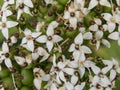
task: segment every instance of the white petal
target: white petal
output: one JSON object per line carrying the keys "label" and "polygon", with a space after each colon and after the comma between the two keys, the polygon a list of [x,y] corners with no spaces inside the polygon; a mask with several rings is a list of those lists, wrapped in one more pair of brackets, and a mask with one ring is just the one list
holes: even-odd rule
{"label": "white petal", "polygon": [[74,88],[74,87],[70,82],[66,82],[68,83],[65,83],[65,88],[66,86],[67,90],[73,90]]}
{"label": "white petal", "polygon": [[63,38],[57,35],[54,35],[53,38],[53,42],[61,42],[59,41],[63,40]]}
{"label": "white petal", "polygon": [[92,39],[92,33],[90,32],[86,32],[85,34],[84,32],[83,38],[88,40]]}
{"label": "white petal", "polygon": [[110,23],[109,21],[108,25],[108,29],[110,33],[114,31],[116,26],[116,24],[114,23]]}
{"label": "white petal", "polygon": [[31,15],[30,9],[26,6],[24,6],[24,10],[23,11],[28,14]]}
{"label": "white petal", "polygon": [[34,84],[36,88],[36,89],[40,90],[41,89],[41,85],[42,81],[41,79],[35,78],[34,80]]}
{"label": "white petal", "polygon": [[33,60],[37,60],[39,58],[39,54],[37,53],[32,53],[32,58]]}
{"label": "white petal", "polygon": [[75,38],[74,42],[76,43],[74,44],[80,44],[80,46],[83,42],[83,38],[82,33],[79,33]]}
{"label": "white petal", "polygon": [[47,41],[47,37],[44,35],[41,36],[36,39],[37,42],[42,43],[46,43]]}
{"label": "white petal", "polygon": [[88,54],[92,53],[92,52],[89,47],[83,45],[81,48],[82,48],[83,52]]}
{"label": "white petal", "polygon": [[81,67],[79,68],[80,70],[80,74],[81,78],[84,76],[85,72],[85,67]]}
{"label": "white petal", "polygon": [[28,40],[27,44],[28,50],[29,50],[33,52],[34,50],[34,44],[33,40]]}
{"label": "white petal", "polygon": [[6,66],[9,68],[12,68],[12,64],[10,59],[8,58],[7,57],[4,61]]}
{"label": "white petal", "polygon": [[79,59],[81,52],[79,51],[74,51],[73,54],[73,56],[75,60],[79,60]]}
{"label": "white petal", "polygon": [[113,17],[112,16],[110,13],[103,13],[103,15],[102,13],[103,17],[106,21],[111,21],[109,20]]}
{"label": "white petal", "polygon": [[7,43],[3,42],[2,46],[2,50],[4,53],[8,53],[9,52],[9,48]]}
{"label": "white petal", "polygon": [[95,7],[98,3],[98,1],[96,0],[91,0],[89,4],[88,9],[91,9]]}
{"label": "white petal", "polygon": [[75,44],[71,44],[69,50],[69,52],[73,52],[75,49]]}
{"label": "white petal", "polygon": [[18,8],[17,16],[17,20],[20,18],[23,12],[23,10],[19,9]]}
{"label": "white petal", "polygon": [[120,6],[120,0],[116,0],[117,5]]}
{"label": "white petal", "polygon": [[53,82],[50,89],[51,90],[58,90],[55,84]]}
{"label": "white petal", "polygon": [[70,68],[64,68],[63,71],[68,74],[71,75],[75,74],[74,73],[74,69]]}
{"label": "white petal", "polygon": [[70,61],[68,64],[69,67],[76,68],[78,67],[78,62],[74,61]]}
{"label": "white petal", "polygon": [[3,36],[7,39],[9,38],[8,28],[3,28],[2,31]]}
{"label": "white petal", "polygon": [[42,75],[42,80],[45,81],[49,81],[50,80],[50,76],[51,75],[47,74],[43,76]]}
{"label": "white petal", "polygon": [[33,4],[31,0],[24,0],[24,4],[29,7],[33,7]]}
{"label": "white petal", "polygon": [[102,23],[102,21],[100,19],[96,18],[94,20],[97,25],[101,25]]}
{"label": "white petal", "polygon": [[107,37],[114,40],[118,40],[119,38],[119,32],[114,32],[112,33]]}
{"label": "white petal", "polygon": [[70,17],[70,12],[66,11],[65,10],[63,18],[65,19],[69,19]]}
{"label": "white petal", "polygon": [[102,39],[102,43],[107,47],[110,48],[111,46],[109,41],[105,39]]}
{"label": "white petal", "polygon": [[60,24],[58,22],[54,21],[52,21],[49,25],[53,27],[54,28],[55,28]]}
{"label": "white petal", "polygon": [[80,85],[75,86],[75,90],[83,90],[85,86],[85,82],[82,82],[84,83],[80,83],[82,84]]}
{"label": "white petal", "polygon": [[30,31],[28,28],[26,28],[23,33],[26,35],[24,36],[31,35],[32,31],[31,33],[31,29]]}
{"label": "white petal", "polygon": [[71,80],[71,82],[74,86],[78,81],[78,77],[76,75],[72,75]]}
{"label": "white petal", "polygon": [[97,31],[95,34],[96,39],[99,40],[103,37],[103,31]]}
{"label": "white petal", "polygon": [[116,77],[116,71],[115,70],[111,70],[110,73],[110,81],[113,81]]}
{"label": "white petal", "polygon": [[104,0],[100,0],[100,5],[107,6],[107,7],[111,7],[110,3],[108,2],[110,1]]}
{"label": "white petal", "polygon": [[34,38],[36,38],[42,33],[40,32],[33,32],[31,36]]}
{"label": "white petal", "polygon": [[25,61],[25,58],[17,56],[14,56],[14,58],[19,65],[23,65]]}
{"label": "white petal", "polygon": [[49,25],[46,32],[47,36],[53,36],[54,34],[54,30],[53,26]]}
{"label": "white petal", "polygon": [[18,23],[13,21],[7,21],[6,24],[8,28],[14,27],[14,26],[18,25]]}
{"label": "white petal", "polygon": [[96,85],[99,81],[100,79],[97,75],[95,76],[94,76],[93,80],[92,85]]}
{"label": "white petal", "polygon": [[65,82],[66,82],[66,80],[63,72],[61,71],[60,70],[59,75],[60,79]]}
{"label": "white petal", "polygon": [[96,45],[96,49],[97,51],[100,47],[100,41],[97,41]]}
{"label": "white petal", "polygon": [[91,68],[94,73],[97,74],[100,72],[100,68],[94,65],[92,65]]}
{"label": "white petal", "polygon": [[85,54],[82,50],[79,58],[80,61],[85,61],[86,57],[85,58]]}
{"label": "white petal", "polygon": [[46,45],[49,52],[52,50],[53,46],[53,42],[49,41],[47,41]]}
{"label": "white petal", "polygon": [[89,27],[90,32],[91,31],[97,31],[98,29],[98,25],[96,24],[92,25]]}
{"label": "white petal", "polygon": [[111,84],[111,83],[107,76],[103,76],[105,77],[101,78],[101,83],[100,81],[101,86],[106,87]]}
{"label": "white petal", "polygon": [[75,30],[77,26],[77,18],[75,17],[71,17],[69,20],[70,26],[74,28]]}
{"label": "white petal", "polygon": [[27,40],[25,36],[22,40],[21,45],[22,43],[22,45],[27,43]]}

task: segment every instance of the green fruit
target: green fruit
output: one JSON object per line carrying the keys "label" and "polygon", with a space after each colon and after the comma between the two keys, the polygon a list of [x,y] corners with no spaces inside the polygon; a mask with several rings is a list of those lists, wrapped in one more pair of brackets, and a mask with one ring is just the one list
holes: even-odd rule
{"label": "green fruit", "polygon": [[23,77],[22,83],[25,85],[30,86],[34,85],[33,84],[33,80],[34,78],[32,69],[22,69],[21,74]]}
{"label": "green fruit", "polygon": [[58,0],[58,4],[59,3],[63,5],[66,5],[69,0]]}
{"label": "green fruit", "polygon": [[11,78],[10,76],[3,79],[3,86],[4,84],[6,88],[12,88],[13,86],[12,76]]}
{"label": "green fruit", "polygon": [[44,17],[47,24],[48,23],[49,23],[55,19],[55,16],[54,15],[50,16],[49,17],[48,15]]}
{"label": "green fruit", "polygon": [[57,7],[57,11],[58,13],[62,13],[64,9],[65,8],[61,5],[59,4],[55,7]]}
{"label": "green fruit", "polygon": [[10,72],[9,71],[8,69],[3,67],[1,71],[0,72],[0,78],[3,78],[8,76]]}
{"label": "green fruit", "polygon": [[41,7],[40,5],[40,11],[42,14],[46,14],[47,12],[47,7]]}
{"label": "green fruit", "polygon": [[20,89],[23,90],[32,90],[30,87],[24,86]]}

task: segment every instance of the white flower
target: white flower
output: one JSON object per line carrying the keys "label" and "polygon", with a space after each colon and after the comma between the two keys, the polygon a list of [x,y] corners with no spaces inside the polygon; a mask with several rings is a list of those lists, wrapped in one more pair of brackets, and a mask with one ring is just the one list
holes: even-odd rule
{"label": "white flower", "polygon": [[119,31],[111,32],[113,33],[109,34],[108,38],[112,39],[113,40],[117,40],[118,42],[119,47],[120,45],[120,29]]}
{"label": "white flower", "polygon": [[14,58],[18,64],[22,66],[26,66],[27,63],[27,65],[31,64],[32,60],[32,58],[31,54],[28,54],[25,58],[23,57],[18,56],[14,56]]}
{"label": "white flower", "polygon": [[72,43],[69,49],[69,52],[73,52],[73,56],[75,60],[79,60],[79,59],[83,60],[84,57],[85,59],[85,54],[89,54],[93,52],[86,46],[85,45],[81,45],[83,42],[83,37],[81,33],[80,33],[75,37],[74,42],[75,43]]}
{"label": "white flower", "polygon": [[68,74],[69,75],[73,75],[74,71],[74,69],[67,67],[66,68],[67,62],[61,62],[61,61],[57,63],[56,62],[56,56],[54,54],[53,59],[53,65],[51,69],[51,73],[56,73],[56,79],[59,84],[61,84],[61,80],[64,82],[66,82],[66,77],[65,79],[64,73]]}
{"label": "white flower", "polygon": [[69,83],[71,82],[66,82],[65,85],[67,89],[68,90],[84,90],[85,84],[85,82],[82,82],[80,85],[78,84],[74,86],[75,85],[71,83],[73,82]]}
{"label": "white flower", "polygon": [[4,59],[5,66],[6,65],[10,70],[12,68],[12,64],[10,58],[9,48],[7,43],[5,42],[3,42],[2,47],[2,51],[0,51],[0,63],[2,63]]}
{"label": "white flower", "polygon": [[9,38],[9,34],[8,29],[14,27],[18,25],[18,23],[13,21],[7,21],[7,19],[5,15],[3,16],[2,17],[2,21],[0,23],[0,29],[2,32],[3,36],[7,39]]}
{"label": "white flower", "polygon": [[108,29],[108,30],[110,33],[114,31],[116,26],[117,25],[115,24],[120,22],[120,17],[117,13],[116,15],[114,12],[112,16],[110,13],[104,13],[102,14],[104,19],[107,21]]}
{"label": "white flower", "polygon": [[114,59],[111,60],[113,61],[109,60],[103,60],[103,63],[108,66],[111,70],[110,71],[110,80],[113,81],[116,77],[117,73],[120,73],[120,67],[118,62]]}
{"label": "white flower", "polygon": [[96,46],[96,50],[98,50],[100,46],[101,43],[107,47],[110,48],[111,45],[110,44],[108,40],[107,39],[103,39],[104,32],[102,31],[106,31],[107,27],[107,25],[103,24],[102,26],[102,21],[100,19],[96,18],[94,20],[95,24],[91,25],[89,28],[90,31],[93,31],[94,34],[95,32],[93,40],[95,39],[96,43],[95,42]]}
{"label": "white flower", "polygon": [[10,5],[14,4],[14,0],[4,0],[4,2],[2,8],[6,8],[9,4]]}
{"label": "white flower", "polygon": [[18,20],[24,11],[26,13],[30,15],[31,15],[31,13],[29,7],[32,8],[33,8],[33,4],[31,0],[27,1],[29,0],[16,0],[16,8],[18,8],[17,17]]}
{"label": "white flower", "polygon": [[49,56],[48,52],[43,48],[41,47],[39,47],[36,49],[35,50],[32,54],[32,59],[35,60],[36,60],[40,57],[38,56],[42,56],[42,59],[41,57],[40,62],[42,62],[48,58]]}
{"label": "white flower", "polygon": [[107,0],[91,0],[88,7],[89,10],[92,9],[99,4],[103,6],[111,7],[110,2]]}
{"label": "white flower", "polygon": [[22,40],[21,45],[27,49],[28,50],[33,52],[34,50],[34,40],[42,33],[40,32],[32,32],[28,29],[26,28],[23,33],[25,34],[25,36]]}
{"label": "white flower", "polygon": [[50,4],[52,4],[54,0],[44,0],[47,5]]}
{"label": "white flower", "polygon": [[55,35],[54,32],[54,26],[50,24],[47,29],[46,34],[48,35],[43,35],[37,38],[36,41],[40,43],[46,43],[47,48],[49,52],[51,51],[55,43],[60,42],[62,39],[63,38],[58,35]]}
{"label": "white flower", "polygon": [[77,27],[77,18],[79,18],[80,12],[79,10],[78,12],[74,6],[74,2],[73,4],[72,2],[68,8],[69,9],[65,11],[64,14],[63,18],[69,20],[70,26],[71,28],[72,26],[75,30]]}

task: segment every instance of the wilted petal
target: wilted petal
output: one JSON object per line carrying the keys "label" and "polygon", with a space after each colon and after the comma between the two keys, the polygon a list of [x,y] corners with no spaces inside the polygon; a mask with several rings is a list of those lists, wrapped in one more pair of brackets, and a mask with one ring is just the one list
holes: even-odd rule
{"label": "wilted petal", "polygon": [[7,21],[6,24],[8,28],[14,27],[14,26],[18,25],[18,22],[11,21]]}
{"label": "wilted petal", "polygon": [[96,0],[91,0],[89,4],[88,9],[91,9],[95,7],[98,3],[98,1]]}
{"label": "wilted petal", "polygon": [[118,40],[119,38],[119,32],[114,32],[112,33],[107,37],[114,40]]}
{"label": "wilted petal", "polygon": [[76,43],[74,44],[80,44],[80,46],[83,42],[83,38],[82,33],[79,33],[75,38],[74,42]]}
{"label": "wilted petal", "polygon": [[47,41],[47,37],[44,35],[41,36],[36,39],[37,42],[42,43],[46,43]]}

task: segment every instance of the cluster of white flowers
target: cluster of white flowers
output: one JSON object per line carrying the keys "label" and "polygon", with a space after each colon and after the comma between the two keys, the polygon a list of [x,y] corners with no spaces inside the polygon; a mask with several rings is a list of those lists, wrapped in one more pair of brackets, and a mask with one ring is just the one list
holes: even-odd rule
{"label": "cluster of white flowers", "polygon": [[[93,57],[92,53],[98,50],[102,44],[109,48],[111,47],[110,40],[117,40],[120,46],[120,0],[115,0],[113,3],[112,0],[63,0],[63,2],[66,1],[66,5],[65,3],[62,11],[57,12],[57,10],[61,10],[62,6],[62,0],[20,0],[4,0],[0,10],[0,29],[1,35],[0,37],[4,37],[0,43],[2,43],[0,53],[0,69],[2,70],[3,67],[6,66],[12,74],[16,75],[15,68],[17,68],[15,64],[22,68],[26,68],[27,67],[32,68],[34,76],[33,84],[35,84],[31,87],[36,89],[34,90],[112,90],[112,88],[115,88],[115,82],[117,77],[120,73],[120,67],[118,62],[113,58],[109,60]],[[12,77],[15,90],[21,90],[16,84],[16,78]],[[5,88],[3,84],[0,85],[0,90],[5,90],[6,86]],[[93,46],[95,49],[97,50],[93,50]],[[61,6],[58,7],[59,3]]]}

